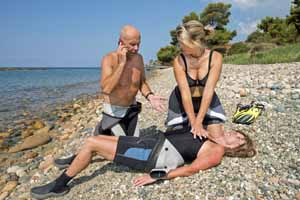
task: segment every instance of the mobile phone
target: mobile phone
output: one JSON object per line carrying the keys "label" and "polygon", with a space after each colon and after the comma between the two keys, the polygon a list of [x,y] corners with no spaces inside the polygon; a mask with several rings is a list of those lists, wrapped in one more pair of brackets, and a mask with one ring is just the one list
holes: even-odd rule
{"label": "mobile phone", "polygon": [[120,38],[118,41],[118,45],[121,45],[119,44],[124,45],[124,43]]}

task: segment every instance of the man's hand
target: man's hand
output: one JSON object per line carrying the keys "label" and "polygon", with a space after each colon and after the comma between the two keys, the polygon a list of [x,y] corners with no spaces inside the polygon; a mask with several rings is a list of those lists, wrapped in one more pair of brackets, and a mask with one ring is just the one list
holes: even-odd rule
{"label": "man's hand", "polygon": [[194,134],[194,138],[195,140],[197,136],[199,136],[201,140],[203,136],[205,138],[209,137],[208,136],[208,133],[203,127],[202,123],[200,123],[195,120],[195,122],[191,124],[192,130],[191,128],[191,132]]}
{"label": "man's hand", "polygon": [[128,49],[121,43],[120,43],[117,50],[118,58],[118,62],[120,66],[124,66],[125,65],[127,61],[127,57],[126,57]]}
{"label": "man's hand", "polygon": [[136,186],[141,186],[153,183],[157,180],[152,178],[150,178],[152,177],[148,174],[144,175],[139,177],[137,177],[133,180],[133,184]]}
{"label": "man's hand", "polygon": [[150,103],[154,109],[160,112],[164,112],[165,110],[165,108],[163,104],[164,104],[164,101],[166,101],[166,98],[165,98],[151,94],[151,95],[148,96],[148,101],[149,99]]}

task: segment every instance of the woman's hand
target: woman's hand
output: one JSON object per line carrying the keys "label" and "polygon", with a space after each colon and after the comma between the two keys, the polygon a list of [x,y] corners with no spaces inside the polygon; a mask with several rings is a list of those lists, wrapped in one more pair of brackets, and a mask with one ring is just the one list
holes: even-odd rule
{"label": "woman's hand", "polygon": [[197,136],[199,136],[201,140],[203,136],[205,138],[209,137],[208,136],[208,133],[203,127],[202,123],[200,123],[195,120],[195,122],[191,124],[192,129],[191,130],[192,134],[193,132],[194,138],[195,140]]}
{"label": "woman's hand", "polygon": [[152,178],[150,178],[152,177],[148,174],[144,175],[139,177],[137,177],[133,180],[133,184],[136,186],[141,186],[153,183],[157,180]]}

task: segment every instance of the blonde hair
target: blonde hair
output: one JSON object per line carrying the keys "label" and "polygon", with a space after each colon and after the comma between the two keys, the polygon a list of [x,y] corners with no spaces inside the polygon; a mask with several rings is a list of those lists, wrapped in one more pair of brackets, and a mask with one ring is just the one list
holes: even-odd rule
{"label": "blonde hair", "polygon": [[192,46],[196,46],[200,48],[206,48],[206,41],[208,36],[213,32],[212,29],[206,28],[203,24],[196,20],[192,20],[180,25],[176,28],[177,40],[184,43],[186,45],[191,47]]}

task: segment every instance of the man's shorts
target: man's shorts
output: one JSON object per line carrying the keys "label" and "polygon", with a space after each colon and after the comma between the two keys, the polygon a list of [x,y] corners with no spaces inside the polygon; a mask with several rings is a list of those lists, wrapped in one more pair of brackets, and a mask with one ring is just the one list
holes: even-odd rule
{"label": "man's shorts", "polygon": [[116,154],[114,160],[115,163],[127,166],[134,169],[139,170],[145,170],[148,161],[150,157],[150,155],[156,143],[157,143],[158,139],[157,137],[132,137],[120,136],[118,141]]}
{"label": "man's shorts", "polygon": [[103,114],[102,119],[97,125],[94,132],[94,135],[98,135],[102,134],[106,135],[125,136],[134,136],[138,137],[139,135],[138,114],[140,113],[141,109],[141,103],[139,102],[134,102],[133,104],[128,107],[118,106],[105,103],[103,103]]}

